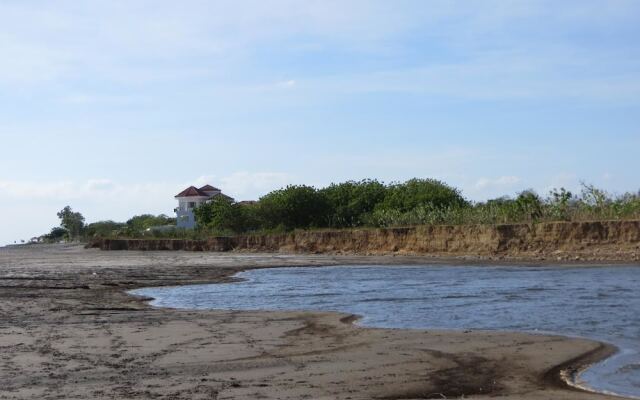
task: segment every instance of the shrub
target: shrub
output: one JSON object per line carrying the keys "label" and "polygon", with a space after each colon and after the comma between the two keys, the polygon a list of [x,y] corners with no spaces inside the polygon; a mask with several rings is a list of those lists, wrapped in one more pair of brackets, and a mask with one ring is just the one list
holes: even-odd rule
{"label": "shrub", "polygon": [[450,207],[460,207],[467,206],[468,202],[463,198],[459,190],[437,180],[431,179],[412,179],[404,183],[393,184],[389,186],[386,192],[384,200],[378,205],[377,209],[396,210],[402,212],[407,212],[422,206],[428,206],[434,209]]}
{"label": "shrub", "polygon": [[98,221],[87,225],[84,230],[84,236],[89,238],[98,237],[107,237],[114,236],[121,229],[126,227],[126,224],[109,220],[105,221]]}
{"label": "shrub", "polygon": [[197,223],[199,227],[213,233],[224,234],[242,232],[246,229],[245,226],[244,217],[241,206],[229,199],[222,196],[217,196],[211,201],[197,207],[194,211]]}
{"label": "shrub", "polygon": [[282,225],[285,229],[289,230],[297,228],[305,228],[326,226],[329,219],[329,215],[330,206],[325,194],[312,187],[303,185],[298,186],[290,185],[283,189],[274,191],[259,199],[258,217],[263,228],[272,229]]}
{"label": "shrub", "polygon": [[332,184],[328,187],[320,191],[327,199],[330,209],[330,213],[328,223],[329,226],[338,228],[347,227],[356,227],[364,224],[366,219],[373,211],[376,206],[384,200],[387,190],[385,185],[375,180],[363,180],[358,182],[354,181],[349,181],[338,184]]}

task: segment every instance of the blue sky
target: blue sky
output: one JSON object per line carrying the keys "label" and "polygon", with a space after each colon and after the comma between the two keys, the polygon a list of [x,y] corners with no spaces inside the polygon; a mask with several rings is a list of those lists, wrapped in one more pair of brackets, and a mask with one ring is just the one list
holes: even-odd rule
{"label": "blue sky", "polygon": [[280,1],[43,1],[7,0],[0,2],[0,206],[5,212],[0,244],[46,232],[58,222],[54,213],[68,204],[84,214],[89,222],[102,219],[125,220],[132,215],[145,212],[172,214],[175,194],[190,184],[211,183],[238,199],[252,199],[289,183],[326,184],[350,179],[375,178],[390,182],[416,177],[436,177],[460,188],[469,199],[481,200],[530,188],[545,193],[552,187],[578,188],[581,179],[616,193],[640,190],[638,177],[640,138],[640,2],[617,0],[512,1],[508,0]]}

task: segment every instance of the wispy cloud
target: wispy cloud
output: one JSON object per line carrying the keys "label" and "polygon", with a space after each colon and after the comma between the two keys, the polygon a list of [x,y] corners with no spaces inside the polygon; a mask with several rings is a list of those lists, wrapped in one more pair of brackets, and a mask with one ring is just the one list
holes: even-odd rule
{"label": "wispy cloud", "polygon": [[[247,0],[232,2],[189,2],[179,5],[170,1],[126,3],[99,1],[87,6],[66,0],[52,5],[15,2],[0,5],[0,84],[14,86],[64,82],[69,84],[88,79],[137,87],[148,83],[196,81],[213,91],[240,90],[255,84],[256,78],[242,75],[262,61],[264,48],[276,53],[280,47],[294,53],[305,54],[304,48],[316,48],[311,54],[359,52],[375,55],[375,59],[406,59],[413,51],[403,42],[415,34],[422,39],[425,55],[389,68],[386,63],[336,72],[308,73],[295,79],[285,79],[270,85],[257,85],[263,89],[284,89],[298,87],[317,96],[344,93],[404,92],[476,100],[548,98],[598,99],[603,101],[636,102],[640,95],[639,58],[624,48],[594,50],[571,42],[571,32],[552,38],[539,34],[541,22],[562,33],[570,26],[580,30],[606,20],[608,24],[629,22],[640,6],[634,1],[603,2],[599,1],[564,2],[538,1],[509,2],[488,0],[461,3],[434,0],[426,7],[419,1],[400,0],[395,2],[354,0],[346,3],[332,0],[299,2],[288,0],[269,1]],[[119,100],[103,93],[71,93],[64,97],[70,102],[80,104]],[[429,51],[443,52],[436,60],[427,56]],[[273,71],[264,73],[263,81],[273,80]],[[617,63],[621,56],[626,59],[625,69]]]}
{"label": "wispy cloud", "polygon": [[522,181],[520,177],[514,176],[502,176],[497,178],[492,179],[488,178],[481,178],[475,183],[475,188],[479,190],[484,190],[488,188],[503,188],[503,189],[512,187]]}
{"label": "wispy cloud", "polygon": [[482,177],[470,182],[467,182],[462,185],[463,193],[474,200],[483,200],[508,195],[512,195],[523,189],[524,182],[519,176],[499,176],[497,177]]}
{"label": "wispy cloud", "polygon": [[18,239],[29,238],[37,234],[48,232],[51,227],[59,224],[55,213],[67,205],[82,213],[89,222],[110,219],[124,222],[133,215],[147,213],[172,215],[176,203],[174,197],[178,192],[191,185],[213,184],[238,200],[256,199],[270,191],[285,186],[293,181],[293,177],[289,174],[273,172],[256,172],[240,171],[226,176],[201,176],[185,182],[128,183],[105,179],[47,181],[28,181],[0,180],[0,207],[13,210],[5,219],[6,225],[14,228],[0,231],[0,246]]}
{"label": "wispy cloud", "polygon": [[174,191],[177,185],[164,183],[150,184],[142,183],[126,184],[118,183],[108,179],[91,179],[81,182],[68,180],[55,182],[47,181],[43,182],[33,181],[16,181],[6,180],[0,181],[0,197],[10,197],[18,199],[27,200],[66,201],[82,200],[105,201],[127,197],[131,199],[140,198],[154,198],[164,195],[168,195]]}
{"label": "wispy cloud", "polygon": [[71,201],[79,200],[104,201],[112,201],[116,199],[125,199],[129,202],[146,199],[160,199],[162,203],[173,202],[173,196],[186,187],[192,185],[201,186],[207,184],[212,184],[240,200],[245,199],[255,199],[273,190],[281,188],[293,182],[294,177],[288,173],[239,171],[226,176],[219,176],[211,175],[198,177],[191,181],[184,182],[142,183],[122,183],[107,179],[91,179],[84,181],[64,181],[52,182],[0,180],[0,198],[5,197],[26,200]]}
{"label": "wispy cloud", "polygon": [[[578,186],[578,177],[605,182],[608,190],[622,190],[634,184],[638,161],[633,151],[639,147],[637,116],[640,105],[639,1],[633,0],[483,0],[463,1],[441,0],[281,0],[91,1],[62,0],[54,2],[0,1],[0,134],[4,152],[0,165],[0,206],[31,205],[56,219],[54,210],[71,202],[92,218],[125,218],[137,212],[171,212],[176,192],[195,182],[214,184],[237,199],[251,199],[290,183],[326,184],[347,179],[376,178],[388,181],[433,176],[463,189],[465,195],[477,200],[529,187]],[[602,178],[604,165],[611,178]],[[218,175],[196,179],[213,171]]]}
{"label": "wispy cloud", "polygon": [[212,184],[238,200],[255,200],[265,194],[273,190],[279,189],[294,182],[295,177],[289,173],[269,172],[257,172],[239,171],[230,175],[221,177],[213,175],[200,177],[195,180],[196,185]]}

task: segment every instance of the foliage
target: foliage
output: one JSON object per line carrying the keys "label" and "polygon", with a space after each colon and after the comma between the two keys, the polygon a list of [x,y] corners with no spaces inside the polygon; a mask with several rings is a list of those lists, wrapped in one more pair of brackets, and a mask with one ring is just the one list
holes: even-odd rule
{"label": "foliage", "polygon": [[61,227],[53,228],[50,233],[40,237],[41,241],[53,242],[68,239],[99,237],[148,237],[198,239],[213,235],[230,235],[244,233],[269,233],[290,231],[296,229],[405,226],[422,225],[498,224],[531,223],[546,221],[570,221],[640,219],[640,193],[631,193],[615,196],[588,184],[582,184],[581,194],[576,195],[564,188],[552,189],[544,199],[532,190],[526,190],[513,197],[501,197],[482,202],[471,203],[463,198],[459,190],[439,181],[430,179],[413,179],[403,183],[385,184],[375,180],[349,181],[331,185],[322,189],[304,185],[292,186],[270,192],[257,202],[238,204],[221,196],[196,208],[195,212],[198,229],[192,230],[175,228],[175,219],[167,216],[146,214],[134,216],[125,223],[110,221],[99,221],[84,226],[84,217],[67,206],[57,214],[61,220]]}
{"label": "foliage", "polygon": [[417,208],[425,206],[433,208],[433,209],[447,207],[462,207],[469,204],[462,196],[459,190],[437,180],[431,179],[412,179],[404,183],[393,184],[388,187],[383,201],[378,205],[378,209],[391,210],[395,210],[401,212],[408,212]]}
{"label": "foliage", "polygon": [[98,221],[93,223],[87,224],[84,230],[84,236],[89,238],[96,237],[108,237],[116,235],[119,231],[126,227],[126,224],[112,221],[111,219],[106,221]]}
{"label": "foliage", "polygon": [[79,239],[83,229],[85,220],[81,213],[77,212],[74,212],[70,206],[67,206],[57,213],[57,215],[61,222],[61,226],[67,231],[69,241]]}
{"label": "foliage", "polygon": [[553,189],[545,199],[532,190],[525,190],[512,198],[507,196],[476,203],[470,203],[462,197],[460,191],[439,181],[427,179],[413,179],[407,182],[387,185],[374,180],[352,181],[331,185],[320,190],[307,186],[292,186],[269,193],[255,204],[245,205],[230,203],[208,205],[197,213],[209,213],[197,219],[204,222],[204,231],[211,234],[231,234],[247,232],[281,232],[295,229],[359,227],[363,226],[382,227],[420,225],[435,225],[535,223],[545,221],[579,221],[593,219],[623,219],[640,218],[640,194],[627,194],[615,197],[591,185],[583,185],[581,196],[575,196],[564,188]]}
{"label": "foliage", "polygon": [[549,196],[547,200],[548,208],[549,206],[548,214],[553,220],[566,221],[570,220],[570,208],[574,199],[574,197],[572,193],[564,188],[553,189],[549,192]]}
{"label": "foliage", "polygon": [[171,218],[163,214],[157,216],[150,214],[143,214],[141,215],[137,215],[129,219],[126,223],[127,228],[131,231],[138,232],[142,232],[150,228],[159,226],[172,225],[176,224],[175,218]]}
{"label": "foliage", "polygon": [[197,207],[194,212],[198,226],[202,229],[206,229],[211,232],[223,233],[228,232],[235,233],[244,231],[246,228],[245,214],[242,206],[222,196],[217,196],[211,201]]}
{"label": "foliage", "polygon": [[539,221],[543,215],[543,201],[537,193],[531,189],[523,191],[519,194],[515,201],[516,213],[515,215],[523,222]]}
{"label": "foliage", "polygon": [[546,221],[570,221],[640,219],[640,194],[626,194],[614,197],[590,185],[585,185],[582,195],[577,197],[563,188],[552,190],[547,198],[543,199],[531,190],[524,191],[515,198],[503,197],[467,206],[436,207],[423,205],[406,212],[395,210],[376,210],[368,222],[369,225],[382,227],[389,226],[423,225],[446,224],[450,225],[469,224],[497,224],[530,223]]}
{"label": "foliage", "polygon": [[338,228],[349,227],[354,227],[363,225],[365,221],[373,211],[375,207],[383,201],[387,192],[385,185],[376,180],[363,180],[358,182],[350,181],[338,184],[332,184],[328,187],[320,191],[325,197],[331,211],[328,222],[329,226]]}
{"label": "foliage", "polygon": [[43,235],[40,237],[42,241],[49,243],[54,243],[62,241],[63,239],[67,237],[68,232],[65,228],[59,227],[55,227],[51,229],[50,233]]}
{"label": "foliage", "polygon": [[304,185],[290,185],[283,189],[274,191],[260,198],[259,202],[259,206],[257,214],[263,228],[270,229],[281,227],[287,230],[301,228],[322,227],[327,226],[330,206],[326,196],[323,192],[317,190],[313,187]]}

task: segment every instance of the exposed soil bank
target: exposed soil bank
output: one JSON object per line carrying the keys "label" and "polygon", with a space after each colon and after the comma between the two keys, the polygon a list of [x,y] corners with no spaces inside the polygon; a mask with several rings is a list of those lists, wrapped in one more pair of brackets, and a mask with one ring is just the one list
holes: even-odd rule
{"label": "exposed soil bank", "polygon": [[464,256],[493,259],[524,259],[558,261],[568,260],[585,261],[640,261],[640,221],[599,221],[595,222],[563,222],[510,225],[432,226],[378,229],[363,229],[324,231],[297,231],[286,234],[262,235],[242,235],[231,237],[216,237],[205,240],[153,239],[105,239],[92,241],[88,246],[109,250],[178,250],[201,251],[239,251],[305,253],[361,254],[370,255],[405,254],[443,256]]}
{"label": "exposed soil bank", "polygon": [[555,336],[499,332],[451,332],[360,328],[351,324],[353,317],[333,313],[279,312],[187,311],[151,308],[143,300],[127,295],[124,290],[147,286],[228,281],[233,273],[250,268],[352,264],[394,264],[427,263],[430,259],[410,257],[251,254],[192,252],[103,252],[72,246],[37,245],[0,250],[0,399],[14,399],[384,399],[473,398],[594,400],[614,397],[572,390],[556,378],[561,369],[573,372],[600,355],[602,345],[593,341]]}

